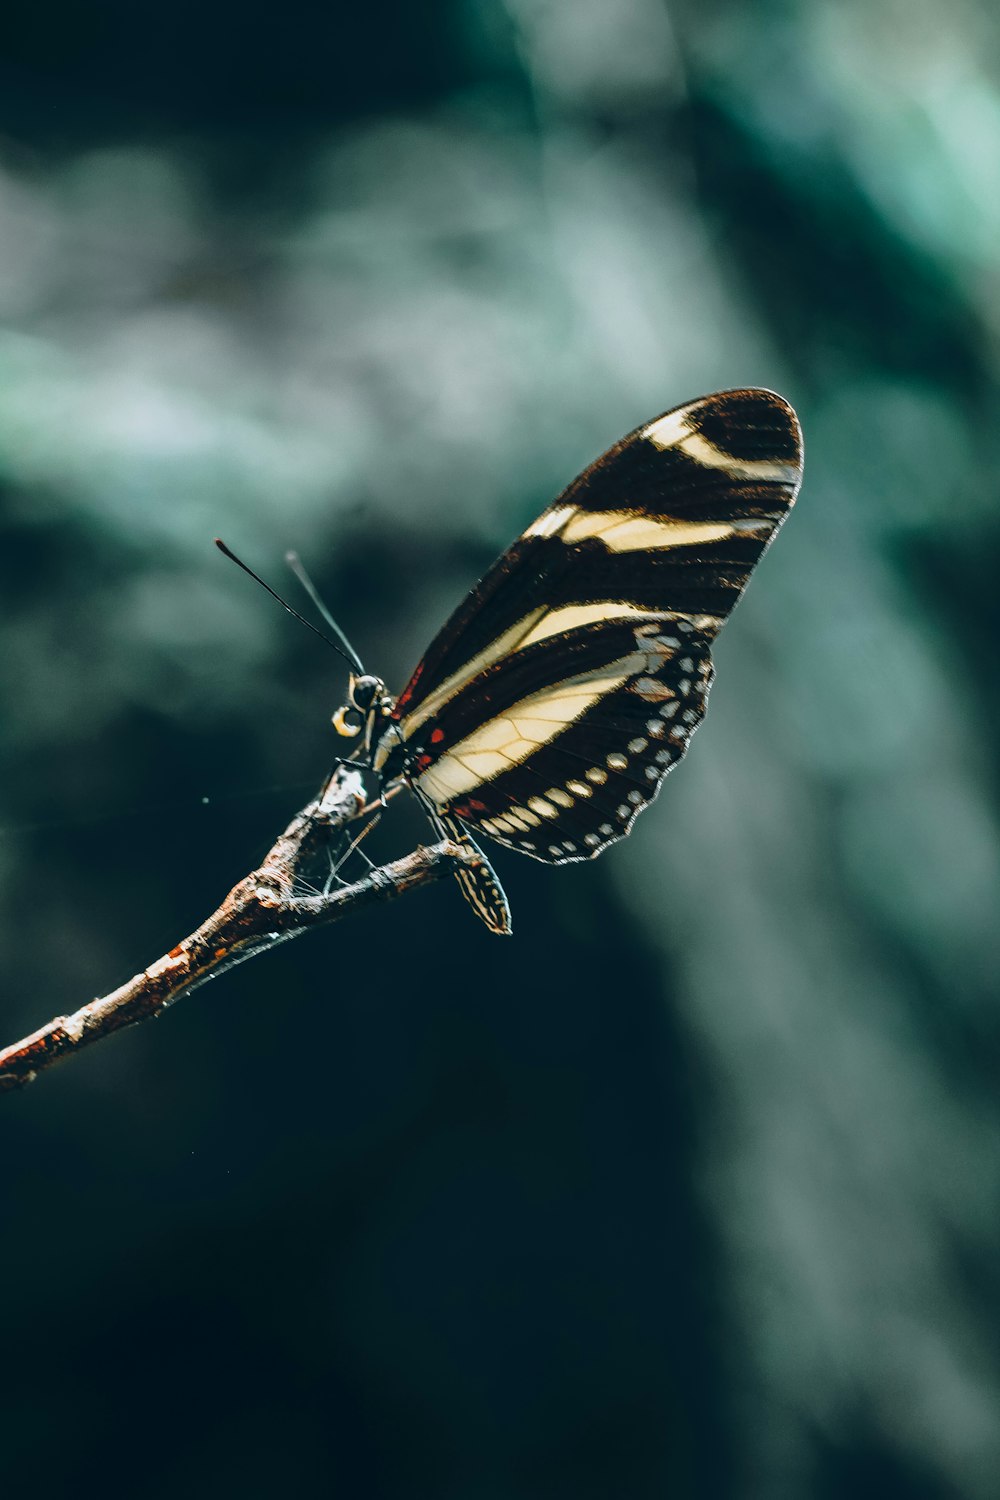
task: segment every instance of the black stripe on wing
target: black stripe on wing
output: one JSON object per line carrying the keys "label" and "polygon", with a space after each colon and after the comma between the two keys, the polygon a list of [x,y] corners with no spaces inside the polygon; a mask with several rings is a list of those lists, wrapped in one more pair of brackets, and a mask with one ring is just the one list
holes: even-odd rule
{"label": "black stripe on wing", "polygon": [[740,597],[751,572],[792,505],[801,476],[801,437],[792,407],[772,392],[751,389],[723,392],[691,402],[636,429],[588,468],[505,552],[440,631],[397,702],[393,717],[405,726],[436,715],[441,702],[504,653],[517,650],[543,633],[569,628],[577,621],[556,619],[556,612],[594,609],[604,601],[622,601],[656,612],[684,615],[705,632],[716,633]]}

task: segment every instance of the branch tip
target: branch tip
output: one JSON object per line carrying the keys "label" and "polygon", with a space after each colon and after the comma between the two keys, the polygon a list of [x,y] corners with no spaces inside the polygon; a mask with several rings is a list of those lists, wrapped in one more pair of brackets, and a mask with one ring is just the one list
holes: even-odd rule
{"label": "branch tip", "polygon": [[61,1059],[121,1029],[158,1016],[175,1001],[230,968],[312,928],[339,921],[356,909],[403,894],[451,874],[459,864],[478,861],[475,852],[450,840],[419,849],[384,866],[371,869],[361,880],[320,895],[300,897],[293,895],[299,864],[316,849],[317,829],[339,831],[361,815],[365,802],[362,777],[356,769],[342,767],[326,782],[318,795],[293,818],[257,868],[237,883],[218,908],[201,926],[120,988],[50,1022],[22,1040],[0,1050],[0,1093],[22,1089]]}

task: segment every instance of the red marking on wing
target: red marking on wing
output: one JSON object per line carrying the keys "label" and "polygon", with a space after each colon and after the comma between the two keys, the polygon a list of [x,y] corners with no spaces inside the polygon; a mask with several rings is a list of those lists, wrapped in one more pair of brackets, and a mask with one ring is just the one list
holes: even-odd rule
{"label": "red marking on wing", "polygon": [[475,798],[469,798],[459,804],[455,804],[452,809],[453,813],[459,817],[463,818],[467,818],[476,813],[488,812],[487,804]]}
{"label": "red marking on wing", "polygon": [[430,742],[433,744],[437,744],[443,741],[445,737],[444,731],[438,727],[433,730],[430,736]]}
{"label": "red marking on wing", "polygon": [[397,700],[394,706],[391,717],[398,722],[402,717],[406,707],[413,695],[424,668],[424,664],[422,660],[415,670],[410,680]]}

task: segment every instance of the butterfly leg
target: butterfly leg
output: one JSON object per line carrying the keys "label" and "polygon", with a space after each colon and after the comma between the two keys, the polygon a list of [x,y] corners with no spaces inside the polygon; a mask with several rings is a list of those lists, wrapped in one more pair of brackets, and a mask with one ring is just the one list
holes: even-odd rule
{"label": "butterfly leg", "polygon": [[324,782],[322,792],[319,800],[322,804],[325,800],[335,776],[344,766],[353,766],[358,769],[357,750],[349,757],[333,757],[331,768]]}
{"label": "butterfly leg", "polygon": [[[327,841],[325,845],[325,852],[327,864],[327,872],[321,884],[310,888],[303,882],[309,892],[326,896],[336,887],[345,886],[348,882],[339,872],[353,851],[353,846],[338,856],[333,842]],[[367,860],[367,856],[359,851],[370,867],[371,862]]]}
{"label": "butterfly leg", "polygon": [[369,869],[375,868],[373,863],[359,846],[380,820],[382,814],[379,810],[368,822],[350,844],[333,866],[331,873],[334,878],[338,877],[339,871],[353,853],[357,852],[365,862]]}
{"label": "butterfly leg", "polygon": [[338,873],[339,864],[334,855],[332,849],[327,848],[328,872],[321,888],[318,893],[328,897],[333,887],[346,884]]}

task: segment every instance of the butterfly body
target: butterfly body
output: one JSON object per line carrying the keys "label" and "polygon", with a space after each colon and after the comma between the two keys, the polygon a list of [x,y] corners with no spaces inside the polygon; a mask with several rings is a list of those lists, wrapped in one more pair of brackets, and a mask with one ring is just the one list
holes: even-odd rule
{"label": "butterfly body", "polygon": [[[582,474],[502,555],[434,639],[397,701],[377,678],[352,679],[351,703],[334,719],[343,733],[364,732],[364,756],[381,781],[408,783],[441,830],[461,837],[471,830],[549,864],[591,858],[628,833],[636,817],[656,796],[663,778],[682,756],[704,713],[713,674],[711,645],[792,504],[801,478],[801,436],[792,407],[769,390],[738,390],[701,398],[636,429]],[[510,930],[502,893],[486,863],[475,890],[460,877],[464,893],[495,932]]]}

